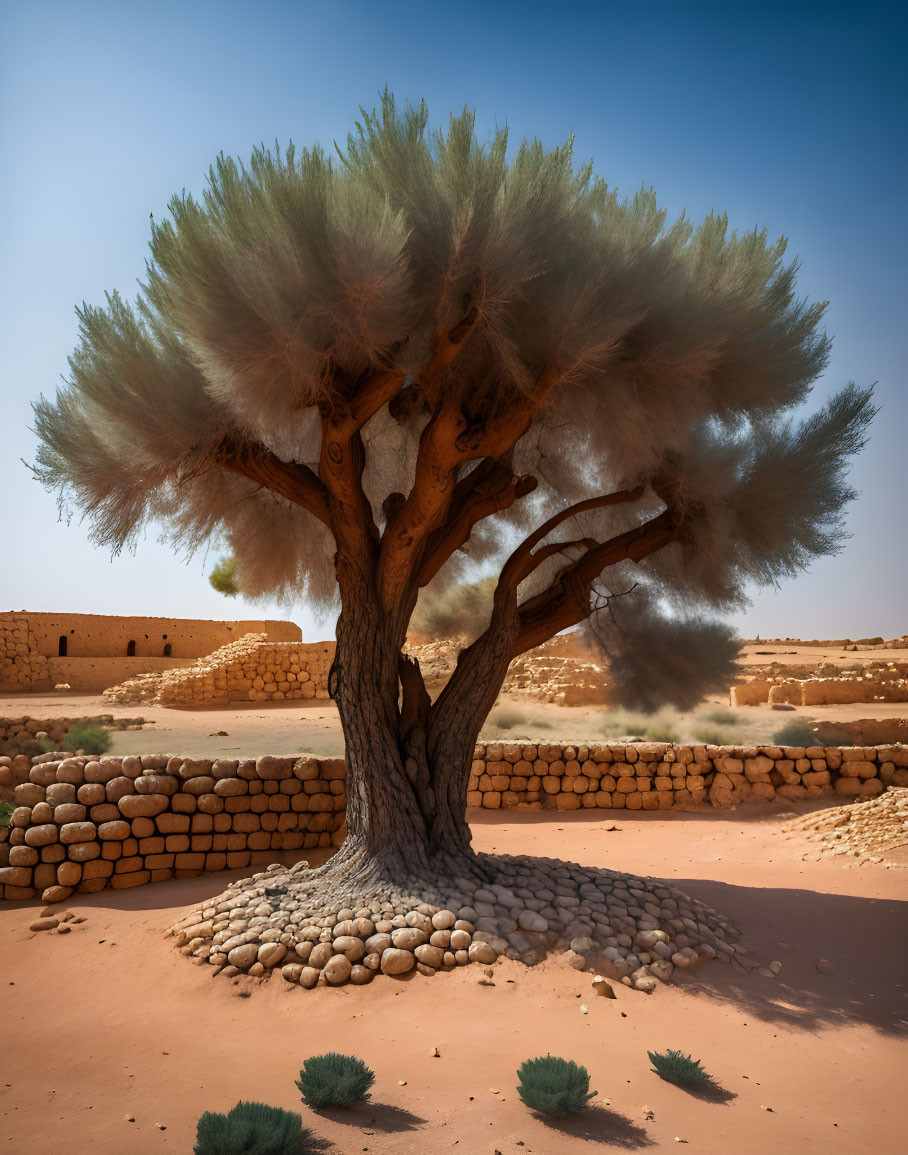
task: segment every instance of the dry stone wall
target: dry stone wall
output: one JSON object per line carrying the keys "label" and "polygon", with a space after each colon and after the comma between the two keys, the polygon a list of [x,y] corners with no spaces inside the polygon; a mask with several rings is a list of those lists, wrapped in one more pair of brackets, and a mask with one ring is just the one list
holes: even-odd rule
{"label": "dry stone wall", "polygon": [[890,784],[908,787],[908,746],[865,747],[681,746],[662,743],[579,745],[537,745],[512,742],[477,745],[468,786],[467,804],[490,809],[506,808],[571,810],[601,808],[648,810],[685,809],[702,803],[723,809],[747,801],[798,801],[829,794],[850,797],[879,795]]}
{"label": "dry stone wall", "polygon": [[105,700],[122,705],[145,702],[172,707],[204,707],[240,702],[328,699],[328,675],[335,651],[334,643],[275,643],[262,634],[249,634],[182,669],[142,675],[105,691]]}
{"label": "dry stone wall", "polygon": [[170,878],[270,862],[274,852],[331,845],[332,834],[344,825],[346,768],[342,759],[264,756],[254,760],[203,760],[157,754],[119,757],[45,757],[34,760],[27,780],[16,787],[10,827],[0,829],[0,882],[4,899],[40,897],[49,902],[66,900],[74,891],[92,893],[108,886],[121,889]]}
{"label": "dry stone wall", "polygon": [[[256,760],[204,760],[158,755],[94,758],[45,755],[33,760],[27,780],[15,787],[11,826],[0,831],[0,884],[6,899],[64,900],[75,890],[89,893],[109,886],[124,888],[164,879],[266,862],[275,851],[328,846],[344,822],[346,771],[343,760],[310,757],[261,757]],[[694,747],[652,743],[628,745],[538,745],[514,742],[477,745],[469,782],[468,805],[492,809],[687,809],[700,804],[724,809],[747,801],[799,801],[827,795],[856,800],[882,794],[888,786],[908,787],[908,747]],[[0,758],[0,772],[12,765],[10,758]]]}
{"label": "dry stone wall", "polygon": [[831,664],[819,668],[771,666],[766,674],[758,675],[730,689],[730,704],[734,707],[767,704],[771,705],[784,704],[804,706],[867,702],[908,702],[908,662],[885,662],[876,660],[863,663],[844,671]]}
{"label": "dry stone wall", "polygon": [[[115,717],[109,713],[92,715],[40,718],[23,715],[0,717],[0,754],[18,754],[25,744],[35,741],[39,737],[46,737],[55,743],[60,743],[71,728],[77,724],[92,724],[113,730],[138,730],[144,723],[143,717]],[[0,773],[0,786],[5,785],[2,773]]]}

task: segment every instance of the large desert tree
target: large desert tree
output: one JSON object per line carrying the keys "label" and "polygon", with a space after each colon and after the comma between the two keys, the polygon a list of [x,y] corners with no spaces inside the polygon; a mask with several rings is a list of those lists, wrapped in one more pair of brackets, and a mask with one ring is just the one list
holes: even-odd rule
{"label": "large desert tree", "polygon": [[[641,686],[678,667],[677,653],[718,648],[710,613],[739,603],[748,582],[772,583],[839,547],[847,460],[861,445],[872,410],[868,392],[849,386],[800,424],[791,418],[828,360],[822,306],[795,296],[796,266],[764,232],[735,233],[722,215],[670,223],[649,190],[622,199],[564,146],[548,150],[534,140],[509,151],[506,130],[479,141],[469,111],[433,132],[424,106],[399,109],[387,94],[333,156],[320,149],[255,150],[247,164],[218,157],[201,198],[179,194],[152,232],[145,280],[134,306],[111,294],[105,306],[80,309],[81,335],[64,388],[37,404],[38,477],[88,516],[96,540],[120,550],[149,522],[164,524],[180,546],[225,543],[236,558],[240,585],[248,594],[294,593],[314,604],[340,603],[330,688],[343,722],[348,770],[347,840],[325,877],[351,892],[376,880],[488,872],[472,854],[464,807],[473,746],[513,658],[616,600],[601,626],[613,634],[618,668]],[[403,645],[420,589],[462,580],[464,560],[501,559],[489,618],[434,701]],[[681,663],[685,690],[696,695],[709,681]]]}

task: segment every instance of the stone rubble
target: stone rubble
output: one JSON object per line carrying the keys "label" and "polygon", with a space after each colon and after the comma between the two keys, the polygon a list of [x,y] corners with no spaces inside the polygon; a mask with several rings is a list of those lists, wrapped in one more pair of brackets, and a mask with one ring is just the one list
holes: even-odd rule
{"label": "stone rubble", "polygon": [[734,923],[663,881],[553,859],[479,855],[479,868],[497,881],[481,884],[461,877],[414,880],[409,889],[377,884],[366,894],[348,897],[348,905],[324,909],[308,897],[307,862],[288,867],[277,864],[235,884],[174,924],[168,932],[183,953],[212,966],[215,974],[260,976],[278,967],[286,982],[308,989],[321,985],[366,984],[380,975],[430,974],[474,963],[489,965],[502,955],[533,967],[553,951],[566,956],[570,965],[645,992],[670,979],[674,970],[717,958],[745,970],[756,966]]}
{"label": "stone rubble", "polygon": [[908,844],[908,788],[891,786],[886,792],[876,797],[832,809],[805,815],[786,824],[779,833],[791,837],[805,838],[810,847],[808,854],[814,858],[846,856],[873,862],[884,861],[888,851]]}

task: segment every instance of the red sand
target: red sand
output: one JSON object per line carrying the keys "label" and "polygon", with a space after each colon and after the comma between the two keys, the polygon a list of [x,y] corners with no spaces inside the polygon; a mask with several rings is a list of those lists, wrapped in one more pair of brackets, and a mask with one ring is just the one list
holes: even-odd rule
{"label": "red sand", "polygon": [[[831,1152],[884,1154],[901,1150],[908,1121],[904,1083],[906,900],[904,861],[848,868],[846,860],[804,862],[797,842],[776,837],[780,817],[764,811],[709,815],[474,813],[476,848],[556,856],[671,878],[685,890],[735,916],[763,959],[783,963],[775,980],[712,963],[649,996],[617,986],[617,1002],[596,997],[589,974],[574,972],[556,957],[532,971],[508,960],[495,965],[494,986],[479,986],[477,965],[431,978],[378,979],[370,986],[304,991],[281,980],[217,979],[178,953],[161,933],[183,909],[219,892],[238,872],[74,898],[67,907],[86,920],[66,935],[28,932],[39,906],[20,903],[3,909],[3,1132],[7,1149],[37,1155],[59,1150],[114,1155],[191,1151],[197,1117],[204,1109],[227,1110],[242,1096],[294,1110],[339,1152],[442,1152],[560,1155],[599,1148],[676,1150],[681,1144],[702,1153]],[[514,1071],[522,1060],[548,1052],[574,1059],[588,1067],[599,1102],[573,1121],[548,1123],[529,1113],[516,1096]],[[359,1055],[377,1072],[372,1102],[349,1112],[314,1114],[301,1104],[293,1082],[305,1057],[331,1049]],[[693,1052],[726,1092],[713,1100],[694,1097],[652,1075],[645,1051],[670,1048]],[[832,973],[817,973],[819,958],[830,960]]]}

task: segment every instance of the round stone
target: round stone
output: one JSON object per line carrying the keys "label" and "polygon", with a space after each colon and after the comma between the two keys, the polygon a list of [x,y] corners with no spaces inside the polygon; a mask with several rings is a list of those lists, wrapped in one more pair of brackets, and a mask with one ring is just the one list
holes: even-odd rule
{"label": "round stone", "polygon": [[357,962],[366,954],[366,949],[361,939],[352,935],[342,935],[334,938],[333,943],[333,947],[334,951],[345,956],[352,963]]}
{"label": "round stone", "polygon": [[381,958],[381,972],[388,975],[402,974],[412,970],[416,963],[415,956],[411,951],[394,947],[390,947],[383,952]]}
{"label": "round stone", "polygon": [[311,967],[321,970],[327,963],[334,953],[332,942],[323,942],[315,945],[309,956],[308,962]]}
{"label": "round stone", "polygon": [[418,962],[436,969],[443,965],[444,950],[439,947],[427,944],[423,944],[416,947],[414,954]]}
{"label": "round stone", "polygon": [[474,941],[468,949],[468,953],[469,961],[485,964],[493,963],[497,957],[496,951],[488,943],[480,941]]}
{"label": "round stone", "polygon": [[364,965],[357,964],[352,966],[350,974],[350,982],[355,985],[364,985],[372,981],[375,971]]}
{"label": "round stone", "polygon": [[299,982],[300,976],[304,968],[302,963],[289,963],[282,967],[281,973],[283,978],[289,983],[296,984]]}
{"label": "round stone", "polygon": [[248,943],[235,947],[227,955],[229,964],[235,966],[241,970],[246,969],[256,962],[258,954],[258,945],[253,943]]}
{"label": "round stone", "polygon": [[451,934],[449,945],[451,950],[457,951],[462,949],[466,950],[472,941],[469,933],[462,930],[454,930]]}
{"label": "round stone", "polygon": [[418,946],[427,942],[429,936],[425,930],[415,927],[396,928],[391,935],[392,942],[394,947],[405,951],[413,951]]}
{"label": "round stone", "polygon": [[258,950],[257,961],[261,962],[265,967],[273,967],[280,963],[286,954],[287,950],[286,946],[279,942],[265,942]]}
{"label": "round stone", "polygon": [[321,970],[311,966],[304,966],[299,977],[299,985],[305,989],[312,989],[318,982]]}
{"label": "round stone", "polygon": [[331,985],[341,985],[350,979],[352,968],[350,960],[344,954],[334,954],[325,965],[322,972],[327,983]]}
{"label": "round stone", "polygon": [[456,916],[451,910],[444,909],[437,912],[432,916],[431,920],[433,928],[437,931],[442,931],[451,929],[457,920]]}

